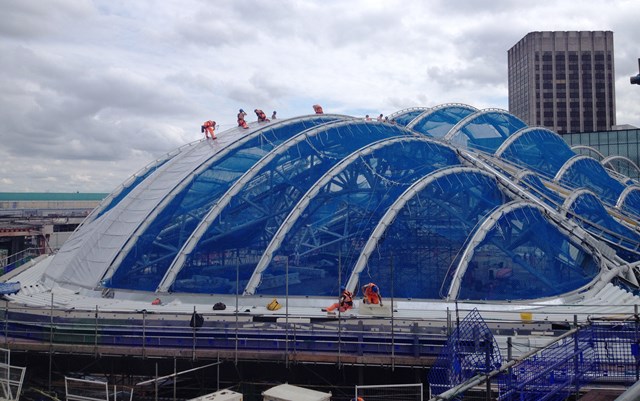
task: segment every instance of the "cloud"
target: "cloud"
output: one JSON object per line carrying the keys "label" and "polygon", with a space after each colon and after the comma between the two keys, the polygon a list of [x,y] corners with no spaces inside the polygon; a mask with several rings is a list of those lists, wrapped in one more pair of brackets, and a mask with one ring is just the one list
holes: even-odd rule
{"label": "cloud", "polygon": [[237,108],[276,110],[281,118],[311,113],[312,103],[322,103],[327,111],[348,114],[387,114],[409,107],[461,102],[478,107],[507,108],[507,50],[531,30],[614,30],[618,122],[639,125],[638,88],[630,85],[627,78],[637,72],[637,39],[640,35],[633,2],[624,0],[575,3],[546,0],[525,4],[504,0],[480,4],[474,1],[355,0],[351,2],[291,0],[268,2],[252,0],[168,0],[163,2],[103,0],[5,0],[0,18],[0,130],[0,191],[53,190],[109,192],[146,164],[181,145],[201,138],[200,122],[214,118],[223,130],[234,126]]}

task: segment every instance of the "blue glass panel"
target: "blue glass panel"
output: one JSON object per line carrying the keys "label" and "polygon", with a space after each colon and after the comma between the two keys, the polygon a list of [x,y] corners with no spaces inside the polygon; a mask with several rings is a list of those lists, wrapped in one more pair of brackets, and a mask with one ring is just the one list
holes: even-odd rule
{"label": "blue glass panel", "polygon": [[420,114],[426,110],[423,109],[419,109],[417,110],[413,110],[397,116],[393,117],[393,121],[392,122],[396,124],[401,126],[405,126],[409,124],[412,120]]}
{"label": "blue glass panel", "polygon": [[378,246],[369,259],[367,268],[360,274],[360,283],[374,281],[381,287],[383,296],[388,296],[392,291],[395,297],[404,298],[437,299],[441,297],[441,289],[454,272],[449,269],[455,265],[470,235],[490,212],[503,203],[504,197],[494,179],[480,173],[465,171],[460,173],[453,170],[450,174],[445,175],[430,183],[409,200],[386,231]]}
{"label": "blue glass panel", "polygon": [[[417,140],[394,143],[358,158],[320,189],[290,230],[277,254],[278,258],[265,270],[263,278],[282,274],[282,260],[289,260],[289,274],[297,274],[298,284],[289,287],[289,295],[313,295],[328,296],[336,293],[339,289],[338,277],[347,281],[364,245],[379,221],[392,203],[414,182],[431,172],[448,166],[459,165],[459,160],[453,150],[435,143]],[[257,291],[264,293],[282,295],[287,289],[282,285],[265,288],[264,283]],[[341,268],[340,277],[337,273],[339,259]]]}
{"label": "blue glass panel", "polygon": [[509,136],[527,125],[516,117],[507,113],[501,112],[480,112],[477,116],[464,125],[451,141],[453,143],[462,143],[457,137],[462,135],[466,136],[467,140],[468,146],[489,153],[494,153]]}
{"label": "blue glass panel", "polygon": [[[211,225],[188,258],[172,286],[172,291],[209,292],[232,294],[239,288],[243,289],[252,274],[258,260],[275,232],[306,191],[332,167],[353,152],[369,144],[385,138],[412,135],[407,131],[393,125],[359,121],[346,124],[338,123],[306,134],[306,139],[290,147],[277,149],[275,157],[257,173],[229,203]],[[289,285],[290,294],[294,292],[299,276],[293,272],[287,277],[283,269],[282,274],[264,279],[262,283],[263,288]],[[236,274],[240,279],[240,285],[236,281]]]}
{"label": "blue glass panel", "polygon": [[[573,218],[578,224],[598,237],[608,240],[612,246],[616,249],[619,255],[629,261],[634,261],[638,259],[638,256],[623,249],[617,246],[618,243],[627,248],[635,249],[640,242],[640,236],[613,219],[595,196],[589,193],[583,193],[576,198],[569,207],[570,217],[579,216],[580,219]],[[609,231],[602,231],[603,228]]]}
{"label": "blue glass panel", "polygon": [[469,115],[477,111],[476,109],[470,107],[456,106],[449,106],[449,107],[438,109],[424,117],[423,117],[411,128],[415,131],[435,137],[440,138],[444,137],[450,130],[454,126],[460,121]]}
{"label": "blue glass panel", "polygon": [[595,193],[606,203],[611,205],[615,205],[624,188],[622,184],[609,176],[601,164],[595,160],[590,158],[581,158],[572,163],[562,176],[560,180],[561,182],[574,188],[579,188],[583,187],[589,189]]}
{"label": "blue glass panel", "polygon": [[599,271],[598,266],[590,255],[567,240],[554,225],[547,221],[539,210],[528,206],[510,211],[502,216],[480,244],[476,248],[462,281],[459,299],[514,300],[525,300],[553,296],[579,289],[595,278]]}
{"label": "blue glass panel", "polygon": [[205,170],[193,176],[191,180],[156,217],[140,236],[111,278],[106,280],[105,285],[110,287],[143,290],[155,290],[178,251],[189,237],[191,233],[213,205],[242,174],[276,146],[300,132],[336,118],[322,116],[299,120],[295,122],[284,122],[266,127],[260,135],[251,138],[208,166]]}
{"label": "blue glass panel", "polygon": [[528,130],[520,135],[502,152],[501,157],[519,165],[526,167],[546,177],[553,178],[567,160],[576,155],[561,137],[551,131],[540,128],[538,129]]}

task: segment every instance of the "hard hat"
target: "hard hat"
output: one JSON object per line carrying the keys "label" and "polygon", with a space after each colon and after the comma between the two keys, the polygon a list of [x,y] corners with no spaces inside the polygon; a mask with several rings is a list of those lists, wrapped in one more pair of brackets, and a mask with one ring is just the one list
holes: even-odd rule
{"label": "hard hat", "polygon": [[378,293],[378,287],[374,285],[373,287],[372,285],[372,292],[377,293]]}
{"label": "hard hat", "polygon": [[244,112],[244,110],[242,109],[240,109],[239,112]]}
{"label": "hard hat", "polygon": [[341,292],[342,291],[346,290],[346,288],[344,285],[340,287]]}

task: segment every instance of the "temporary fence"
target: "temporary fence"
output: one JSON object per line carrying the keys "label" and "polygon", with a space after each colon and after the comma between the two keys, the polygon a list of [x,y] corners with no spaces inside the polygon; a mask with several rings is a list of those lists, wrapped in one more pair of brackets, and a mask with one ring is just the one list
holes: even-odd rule
{"label": "temporary fence", "polygon": [[450,336],[446,344],[429,374],[429,382],[432,395],[438,395],[451,388],[464,382],[480,373],[487,373],[499,367],[503,363],[497,342],[476,308],[463,319]]}
{"label": "temporary fence", "polygon": [[[635,320],[590,322],[582,327],[571,330],[540,350],[534,350],[516,359],[509,358],[502,364],[498,355],[489,351],[488,345],[495,342],[491,333],[480,329],[483,324],[480,314],[470,313],[451,335],[429,377],[429,383],[434,400],[461,400],[467,390],[484,386],[487,399],[491,399],[491,380],[497,381],[498,401],[564,401],[573,394],[577,394],[592,382],[622,385],[631,385],[640,378],[639,330],[640,322],[637,314]],[[475,333],[469,338],[459,333]],[[485,355],[484,365],[480,358]],[[468,342],[474,340],[472,348]],[[490,355],[497,357],[491,361]],[[480,346],[484,341],[485,347]]]}
{"label": "temporary fence", "polygon": [[10,359],[10,350],[6,349],[0,349],[0,399],[9,401],[14,400],[18,400],[20,395],[24,378],[26,368],[22,367],[12,366]]}

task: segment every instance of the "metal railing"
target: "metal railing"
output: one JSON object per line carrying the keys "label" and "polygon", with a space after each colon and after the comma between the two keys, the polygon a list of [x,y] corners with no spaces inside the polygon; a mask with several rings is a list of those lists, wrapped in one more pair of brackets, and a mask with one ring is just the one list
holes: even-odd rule
{"label": "metal railing", "polygon": [[3,258],[0,258],[0,275],[3,275],[28,262],[32,259],[43,254],[44,253],[43,249],[36,247],[31,247],[21,251]]}

